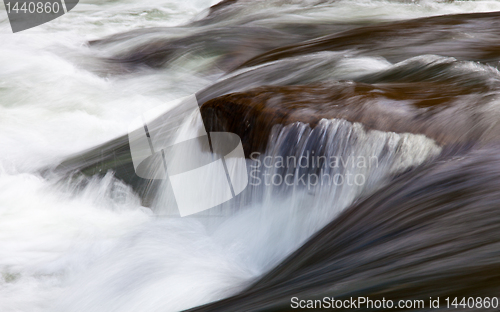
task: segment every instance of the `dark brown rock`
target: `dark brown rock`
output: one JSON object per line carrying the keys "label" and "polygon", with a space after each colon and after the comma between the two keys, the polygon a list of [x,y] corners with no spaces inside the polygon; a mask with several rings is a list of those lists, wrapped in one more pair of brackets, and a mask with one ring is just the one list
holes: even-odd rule
{"label": "dark brown rock", "polygon": [[264,152],[272,128],[276,125],[285,125],[296,122],[308,123],[313,127],[323,118],[330,119],[334,118],[361,123],[368,129],[406,133],[404,132],[423,134],[435,140],[440,144],[472,142],[483,136],[491,125],[482,118],[479,112],[482,102],[486,101],[481,95],[472,93],[464,87],[431,83],[398,83],[377,85],[348,82],[338,83],[298,86],[268,86],[255,88],[249,91],[224,95],[204,103],[201,108],[203,118],[208,131],[229,131],[237,134],[241,137],[247,157],[253,151]]}

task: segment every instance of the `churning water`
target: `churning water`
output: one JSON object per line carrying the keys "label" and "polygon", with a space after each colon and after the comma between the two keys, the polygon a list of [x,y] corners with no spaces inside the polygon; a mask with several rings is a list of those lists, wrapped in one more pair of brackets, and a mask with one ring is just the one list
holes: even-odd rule
{"label": "churning water", "polygon": [[[43,174],[45,168],[56,166],[68,156],[126,134],[129,124],[138,114],[171,100],[204,90],[201,95],[204,101],[222,94],[265,84],[288,84],[345,79],[382,77],[398,63],[376,55],[360,56],[353,51],[316,53],[294,58],[295,72],[290,69],[290,60],[281,60],[224,75],[226,70],[236,69],[237,60],[261,54],[260,45],[271,49],[274,36],[279,36],[281,44],[291,44],[310,36],[298,26],[295,37],[283,38],[275,30],[300,20],[303,25],[335,24],[326,30],[310,30],[320,34],[377,21],[391,21],[445,14],[500,10],[500,3],[495,1],[434,2],[430,1],[245,1],[207,21],[208,8],[218,0],[82,1],[69,13],[49,23],[12,35],[5,10],[0,11],[0,311],[107,311],[178,311],[236,294],[276,265],[357,198],[370,193],[384,185],[389,177],[437,155],[441,149],[432,139],[419,135],[366,130],[359,124],[336,119],[324,120],[315,128],[299,123],[273,129],[265,156],[298,156],[321,147],[323,155],[379,157],[375,168],[350,167],[339,173],[363,174],[368,180],[362,185],[336,185],[305,187],[269,186],[251,186],[240,198],[220,208],[226,212],[213,219],[205,217],[164,217],[172,199],[160,193],[153,207],[144,207],[131,187],[114,178],[112,172],[83,182],[62,180],[59,173]],[[166,40],[179,40],[168,62],[147,59],[154,43]],[[497,79],[498,71],[492,67],[471,65],[463,70],[487,75],[489,80]],[[228,54],[231,47],[241,44],[242,51],[237,51],[225,62],[218,56]],[[285,168],[279,174],[292,173],[297,180],[303,173]],[[258,162],[247,160],[249,170]],[[195,38],[183,44],[181,38]],[[122,37],[110,36],[125,32]],[[242,24],[249,28],[237,30]]]}

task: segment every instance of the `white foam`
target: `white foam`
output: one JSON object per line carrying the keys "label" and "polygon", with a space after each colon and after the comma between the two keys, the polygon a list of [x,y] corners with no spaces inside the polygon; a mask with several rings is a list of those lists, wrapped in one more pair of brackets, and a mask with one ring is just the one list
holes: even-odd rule
{"label": "white foam", "polygon": [[[35,173],[42,167],[55,164],[68,155],[127,133],[128,124],[140,113],[173,99],[192,94],[211,83],[213,79],[199,76],[195,70],[178,67],[165,71],[146,71],[115,77],[101,77],[82,68],[101,66],[85,41],[124,31],[153,26],[170,26],[185,23],[217,1],[211,0],[177,0],[145,1],[120,0],[116,1],[82,1],[70,13],[47,24],[13,35],[3,6],[0,14],[0,311],[107,311],[174,311],[221,298],[236,292],[263,272],[276,264],[320,226],[348,204],[360,190],[343,190],[344,198],[332,209],[314,198],[314,193],[303,192],[287,200],[254,200],[253,205],[237,207],[242,212],[210,224],[202,219],[163,219],[151,214],[128,187],[108,176],[90,181],[86,187],[62,186]],[[495,1],[457,1],[452,4],[425,1],[415,5],[372,0],[368,1],[335,1],[314,9],[295,3],[277,9],[277,5],[252,5],[225,23],[237,23],[244,16],[265,12],[281,14],[280,22],[296,21],[298,15],[306,21],[384,20],[463,12],[500,10],[500,3]],[[372,58],[343,59],[337,75],[348,78],[353,71],[371,73],[389,66],[385,61]],[[410,157],[393,161],[404,168],[429,156],[416,149]],[[407,152],[413,146],[433,147],[428,141],[416,136],[408,136]],[[312,206],[310,210],[302,210],[302,206]],[[210,60],[193,60],[204,64]]]}

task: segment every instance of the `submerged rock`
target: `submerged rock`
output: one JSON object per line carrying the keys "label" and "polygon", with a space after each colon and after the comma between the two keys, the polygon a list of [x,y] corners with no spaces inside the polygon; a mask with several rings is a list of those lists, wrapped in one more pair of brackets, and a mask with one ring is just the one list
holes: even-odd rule
{"label": "submerged rock", "polygon": [[433,54],[456,57],[457,59],[496,63],[500,58],[500,12],[492,12],[490,13],[480,13],[447,15],[430,17],[371,25],[341,32],[284,47],[280,47],[249,60],[240,66],[247,67],[291,57],[323,51],[352,51],[364,55],[381,56],[392,62],[398,62],[417,55]]}

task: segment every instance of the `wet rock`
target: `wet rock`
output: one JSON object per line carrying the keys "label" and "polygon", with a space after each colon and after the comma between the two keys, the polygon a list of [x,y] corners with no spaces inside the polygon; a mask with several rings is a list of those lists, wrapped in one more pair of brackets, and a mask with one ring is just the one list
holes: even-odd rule
{"label": "wet rock", "polygon": [[[308,85],[290,86],[262,86],[243,92],[232,93],[215,98],[204,103],[200,108],[207,132],[226,131],[240,135],[247,158],[253,152],[265,152],[273,127],[300,122],[307,124],[314,128],[321,119],[341,119],[362,124],[365,129],[406,133],[422,134],[436,141],[439,145],[464,144],[497,140],[499,131],[497,123],[498,110],[489,104],[492,99],[483,95],[484,85],[462,85],[452,83],[422,82],[373,84],[349,82],[338,82]],[[76,172],[82,173],[87,176],[104,175],[110,170],[115,173],[115,177],[132,186],[142,199],[144,205],[150,205],[155,196],[160,181],[139,178],[135,173],[126,135],[69,158],[56,168],[60,172],[66,172],[68,176]]]}
{"label": "wet rock", "polygon": [[334,118],[361,123],[367,130],[371,129],[401,133],[423,134],[442,145],[475,141],[484,134],[492,126],[478,115],[483,99],[479,94],[471,93],[464,87],[426,83],[369,84],[349,82],[340,82],[313,85],[295,86],[267,86],[255,88],[248,91],[224,95],[206,102],[200,108],[208,131],[229,131],[240,135],[247,156],[252,152],[265,150],[271,130],[275,125],[285,125],[297,122],[308,123],[313,127],[323,118],[330,119]]}
{"label": "wet rock", "polygon": [[215,13],[215,12],[227,7],[238,2],[238,0],[223,0],[218,3],[214,5],[211,6],[209,10],[209,16]]}

